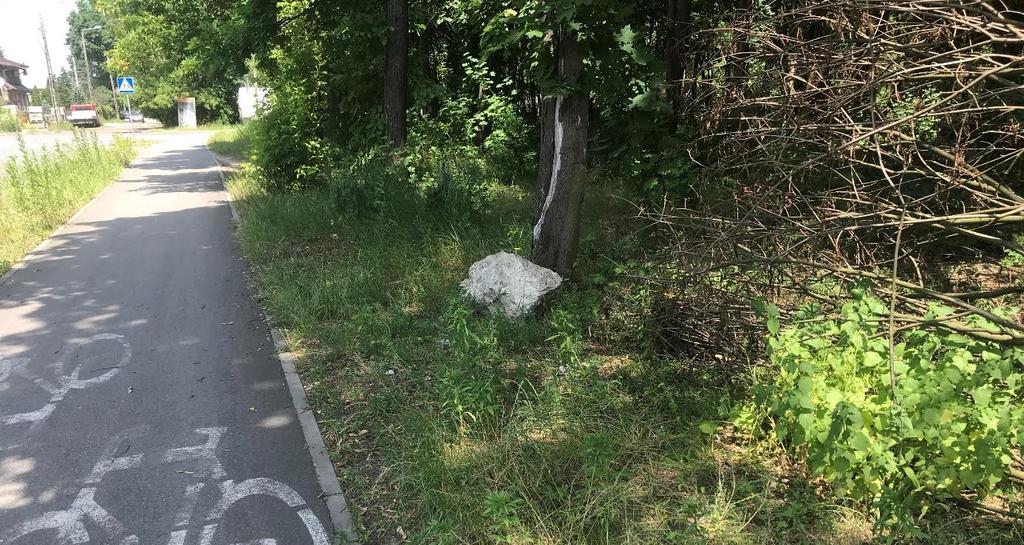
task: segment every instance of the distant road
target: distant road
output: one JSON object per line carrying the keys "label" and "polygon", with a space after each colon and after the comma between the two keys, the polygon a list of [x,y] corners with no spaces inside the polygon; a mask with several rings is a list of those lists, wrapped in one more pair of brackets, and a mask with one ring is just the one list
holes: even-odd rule
{"label": "distant road", "polygon": [[[29,150],[38,152],[45,148],[52,148],[59,143],[68,144],[74,140],[74,132],[70,131],[55,132],[41,131],[24,131],[22,135]],[[19,155],[19,144],[17,135],[13,133],[0,133],[0,165],[6,162],[8,157]],[[101,142],[108,143],[112,140],[114,134],[129,131],[129,125],[125,123],[106,123],[98,129],[86,129],[86,132],[97,134]],[[142,130],[159,127],[159,123],[147,122],[146,124],[135,126]]]}

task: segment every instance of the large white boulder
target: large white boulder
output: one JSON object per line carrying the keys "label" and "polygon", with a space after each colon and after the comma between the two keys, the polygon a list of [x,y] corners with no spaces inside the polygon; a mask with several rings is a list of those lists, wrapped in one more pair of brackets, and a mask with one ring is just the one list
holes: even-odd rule
{"label": "large white boulder", "polygon": [[547,295],[556,290],[562,284],[562,278],[556,272],[537,265],[523,257],[505,252],[501,252],[484,258],[471,266],[468,278],[461,283],[464,295],[489,313],[502,313],[510,317],[520,317],[533,311]]}

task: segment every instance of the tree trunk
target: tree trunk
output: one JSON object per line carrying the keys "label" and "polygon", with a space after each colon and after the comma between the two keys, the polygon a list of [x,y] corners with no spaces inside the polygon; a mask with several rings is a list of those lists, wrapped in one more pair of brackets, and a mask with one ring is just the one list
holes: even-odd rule
{"label": "tree trunk", "polygon": [[565,95],[546,100],[547,107],[542,106],[542,138],[538,182],[541,193],[538,215],[533,231],[533,247],[531,261],[565,275],[572,269],[577,253],[586,168],[586,153],[588,133],[589,97],[586,92],[577,88],[582,73],[585,50],[572,30],[563,29],[559,36],[557,50],[559,80],[571,90]]}
{"label": "tree trunk", "polygon": [[445,87],[448,92],[454,94],[460,93],[465,77],[465,71],[463,65],[464,51],[463,44],[459,36],[458,30],[454,28],[450,22],[446,22],[442,28],[446,39],[445,60],[447,72]]}
{"label": "tree trunk", "polygon": [[538,163],[537,190],[535,196],[535,219],[540,218],[551,181],[554,153],[554,141],[555,109],[556,99],[552,97],[541,97],[538,115],[540,126],[540,138],[538,152]]}
{"label": "tree trunk", "polygon": [[749,36],[752,26],[752,0],[735,0],[735,13],[733,21],[734,28],[733,45],[733,52],[727,64],[726,71],[727,86],[739,97],[745,97],[748,77],[747,64],[749,52],[751,51]]}
{"label": "tree trunk", "polygon": [[665,52],[667,95],[673,111],[673,125],[675,120],[675,116],[681,109],[682,85],[685,63],[683,43],[688,32],[691,18],[691,0],[666,0],[667,27]]}
{"label": "tree trunk", "polygon": [[388,141],[396,148],[405,145],[407,133],[406,123],[408,66],[408,11],[407,0],[387,0],[386,9],[386,20],[388,28],[385,63],[385,77],[384,100],[385,134]]}
{"label": "tree trunk", "polygon": [[[437,25],[435,21],[431,20],[424,29],[421,38],[419,47],[424,77],[428,78],[434,83],[441,85],[433,53],[434,49],[435,38],[437,31]],[[440,109],[440,100],[436,97],[424,106],[424,111],[425,115],[431,118],[436,117]]]}

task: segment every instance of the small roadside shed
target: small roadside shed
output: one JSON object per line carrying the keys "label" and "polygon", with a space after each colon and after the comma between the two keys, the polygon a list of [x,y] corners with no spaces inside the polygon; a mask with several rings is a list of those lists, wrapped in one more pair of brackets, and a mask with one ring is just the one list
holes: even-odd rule
{"label": "small roadside shed", "polygon": [[0,99],[0,104],[11,104],[16,105],[19,111],[26,112],[30,104],[30,89],[26,87],[22,84],[21,76],[27,74],[28,66],[2,57],[0,57]]}

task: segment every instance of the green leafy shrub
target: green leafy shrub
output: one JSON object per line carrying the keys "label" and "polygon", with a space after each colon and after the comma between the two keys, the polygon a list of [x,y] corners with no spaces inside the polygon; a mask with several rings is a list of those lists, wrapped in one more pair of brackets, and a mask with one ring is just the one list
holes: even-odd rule
{"label": "green leafy shrub", "polygon": [[[862,290],[854,290],[854,299],[843,307],[839,319],[822,319],[816,307],[808,307],[797,314],[792,326],[780,328],[777,309],[769,309],[769,356],[775,376],[760,392],[759,403],[772,415],[777,436],[795,451],[804,455],[812,471],[831,481],[840,495],[871,503],[876,510],[878,526],[912,526],[912,517],[947,499],[959,498],[966,489],[980,496],[1011,491],[1010,465],[1024,438],[1024,373],[1024,351],[970,338],[945,330],[912,329],[899,336],[890,358],[885,304]],[[935,308],[931,316],[938,319],[950,313],[949,309]],[[984,331],[988,325],[979,319],[973,325]]]}
{"label": "green leafy shrub", "polygon": [[18,132],[21,128],[20,122],[18,118],[7,110],[5,109],[0,110],[0,133],[5,132]]}
{"label": "green leafy shrub", "polygon": [[365,152],[332,160],[329,168],[331,173],[327,191],[330,200],[338,211],[343,211],[351,215],[363,217],[379,216],[387,211],[398,215],[414,213],[421,196],[403,171],[403,165],[395,161],[391,153],[383,147],[374,147]]}
{"label": "green leafy shrub", "polygon": [[278,92],[271,97],[271,105],[260,118],[251,122],[254,126],[251,148],[253,163],[267,175],[263,178],[277,189],[292,189],[322,185],[325,164],[330,153],[330,147],[317,131],[308,107],[297,97]]}

